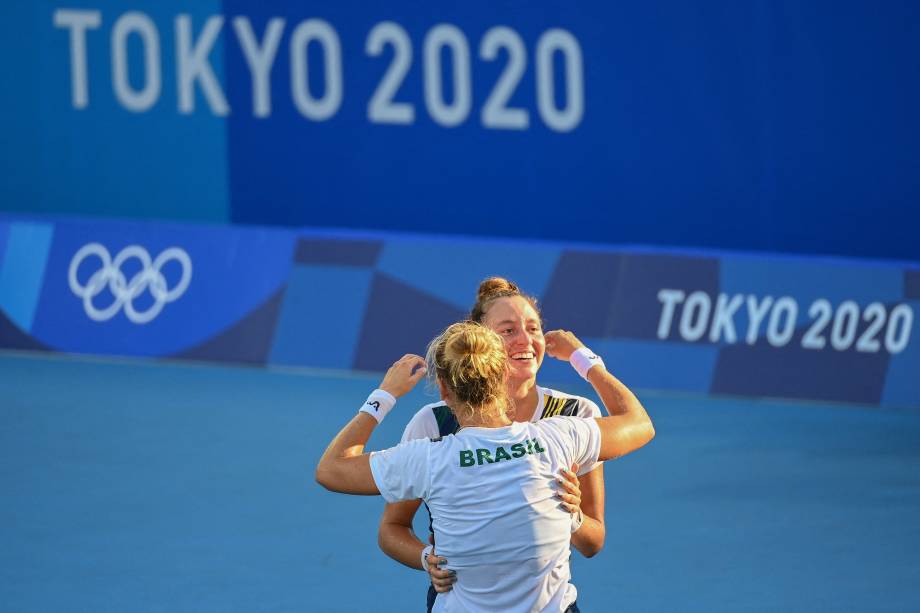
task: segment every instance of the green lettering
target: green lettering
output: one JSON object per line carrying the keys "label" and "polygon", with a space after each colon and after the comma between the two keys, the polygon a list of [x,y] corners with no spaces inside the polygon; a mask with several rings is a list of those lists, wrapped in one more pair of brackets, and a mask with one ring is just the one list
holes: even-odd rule
{"label": "green lettering", "polygon": [[512,458],[503,447],[499,446],[496,450],[495,455],[495,461],[497,462],[503,460],[509,460]]}
{"label": "green lettering", "polygon": [[522,443],[517,443],[512,445],[511,444],[512,456],[515,458],[520,458],[527,453]]}
{"label": "green lettering", "polygon": [[493,463],[494,461],[491,457],[490,452],[486,449],[476,449],[478,464],[481,465],[485,462],[488,463]]}
{"label": "green lettering", "polygon": [[536,453],[544,453],[546,450],[542,448],[538,440],[534,438],[534,449]]}
{"label": "green lettering", "polygon": [[527,454],[532,454],[534,453],[533,446],[533,441],[529,439],[528,438],[526,442],[527,444]]}
{"label": "green lettering", "polygon": [[475,463],[472,450],[459,450],[460,462],[460,467],[466,467],[473,466]]}

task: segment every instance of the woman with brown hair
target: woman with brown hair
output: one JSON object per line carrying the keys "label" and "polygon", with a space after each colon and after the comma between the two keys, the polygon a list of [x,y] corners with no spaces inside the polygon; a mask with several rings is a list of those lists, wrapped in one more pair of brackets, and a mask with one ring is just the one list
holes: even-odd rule
{"label": "woman with brown hair", "polygon": [[[573,464],[586,465],[623,455],[644,446],[655,434],[645,410],[632,394],[625,395],[621,413],[593,420],[559,416],[525,423],[511,421],[507,380],[513,368],[501,337],[479,324],[468,322],[452,325],[429,346],[427,367],[435,376],[440,392],[460,426],[458,432],[437,440],[417,439],[381,452],[363,454],[364,447],[374,428],[394,406],[396,398],[410,391],[427,370],[420,356],[407,355],[393,365],[355,418],[336,436],[321,458],[316,473],[317,481],[330,490],[355,494],[382,494],[387,501],[423,499],[430,509],[440,552],[450,560],[446,565],[458,578],[451,591],[437,596],[433,611],[577,611],[575,588],[569,582],[570,513],[559,505],[555,485],[560,470]],[[598,388],[598,382],[608,378],[620,385],[595,356],[583,363],[586,378]],[[572,339],[562,339],[568,348]]]}
{"label": "woman with brown hair", "polygon": [[[545,354],[563,360],[591,355],[572,333],[557,330],[545,334],[536,299],[523,293],[515,283],[502,277],[491,277],[480,283],[469,320],[483,324],[500,335],[509,359],[507,389],[510,406],[509,417],[516,422],[533,422],[552,415],[598,417],[602,415],[597,405],[588,399],[538,385],[536,379]],[[435,534],[431,532],[427,547],[413,531],[413,519],[421,504],[420,499],[386,504],[378,532],[378,544],[387,555],[409,567],[426,570],[430,576],[428,607],[429,612],[437,592],[448,592],[456,578],[442,567],[447,560],[434,551]],[[603,465],[599,464],[562,468],[559,495],[562,505],[572,513],[571,543],[583,556],[592,557],[602,549],[605,538]],[[412,418],[404,431],[401,442],[422,438],[435,438],[453,433],[459,425],[447,404],[442,401],[423,406]],[[610,415],[620,414],[635,398],[627,388],[611,377],[590,380]]]}

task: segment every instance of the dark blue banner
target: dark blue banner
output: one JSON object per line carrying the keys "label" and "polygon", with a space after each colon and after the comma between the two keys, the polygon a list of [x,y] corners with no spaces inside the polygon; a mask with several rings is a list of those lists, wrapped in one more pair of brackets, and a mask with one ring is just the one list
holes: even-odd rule
{"label": "dark blue banner", "polygon": [[332,1],[92,2],[76,5],[47,1],[16,3],[5,11],[1,63],[13,87],[0,101],[0,112],[7,120],[0,158],[8,171],[0,189],[0,206],[7,210],[339,228],[344,227],[611,243],[743,249],[920,260],[912,229],[920,223],[918,158],[920,85],[915,75],[920,39],[909,25],[920,21],[917,2],[708,2],[704,6],[682,2],[395,2],[384,6],[346,0]]}
{"label": "dark blue banner", "polygon": [[[895,265],[864,261],[759,256],[722,252],[590,249],[562,243],[465,240],[429,235],[333,233],[318,231],[108,222],[31,220],[0,219],[0,348],[372,371],[384,371],[398,354],[423,352],[428,341],[446,325],[466,317],[481,279],[494,275],[509,277],[539,299],[546,329],[569,328],[604,359],[615,374],[632,387],[759,397],[778,397],[899,407],[920,407],[920,345],[916,317],[920,309],[920,265]],[[578,377],[567,364],[546,358],[540,379],[563,382]]]}
{"label": "dark blue banner", "polygon": [[85,223],[66,222],[58,223],[16,223],[5,227],[9,238],[3,270],[11,281],[3,286],[3,301],[8,321],[29,334],[35,346],[63,352],[239,361],[264,363],[290,267],[293,243],[290,234],[263,230],[104,222]]}

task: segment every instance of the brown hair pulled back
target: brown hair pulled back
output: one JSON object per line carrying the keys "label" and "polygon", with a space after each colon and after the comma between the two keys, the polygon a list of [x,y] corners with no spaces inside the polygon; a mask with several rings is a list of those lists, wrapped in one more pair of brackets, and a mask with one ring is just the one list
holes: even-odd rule
{"label": "brown hair pulled back", "polygon": [[471,310],[469,319],[480,324],[484,318],[487,307],[496,299],[507,297],[519,296],[525,299],[534,309],[542,320],[536,299],[532,296],[523,294],[514,282],[502,277],[489,277],[481,282],[477,291],[477,300]]}
{"label": "brown hair pulled back", "polygon": [[450,406],[458,418],[469,418],[478,412],[483,419],[507,414],[508,402],[505,382],[507,366],[507,357],[501,338],[493,331],[477,323],[471,322],[453,323],[429,344],[427,352],[428,372],[436,375],[446,386],[456,401]]}

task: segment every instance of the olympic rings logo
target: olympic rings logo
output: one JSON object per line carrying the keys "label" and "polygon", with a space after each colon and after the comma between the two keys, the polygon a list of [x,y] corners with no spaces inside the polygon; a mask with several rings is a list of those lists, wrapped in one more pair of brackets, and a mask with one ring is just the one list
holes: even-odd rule
{"label": "olympic rings logo", "polygon": [[[157,317],[167,303],[173,302],[183,295],[191,282],[192,268],[191,259],[183,249],[176,247],[167,248],[153,260],[147,251],[139,245],[131,245],[123,249],[112,259],[107,249],[99,243],[89,243],[78,250],[71,260],[68,273],[69,286],[75,295],[82,299],[85,312],[93,321],[102,322],[111,319],[123,308],[127,319],[136,324],[145,324]],[[177,261],[182,268],[181,278],[174,288],[168,289],[166,280],[161,269],[170,261]],[[99,258],[101,267],[91,275],[85,286],[77,279],[77,271],[82,263],[92,257]],[[102,309],[95,307],[93,300],[107,288],[116,299],[108,306]],[[135,308],[134,301],[148,289],[155,302],[145,310],[140,311]],[[132,259],[138,260],[142,268],[128,280],[121,269],[124,263]]]}

